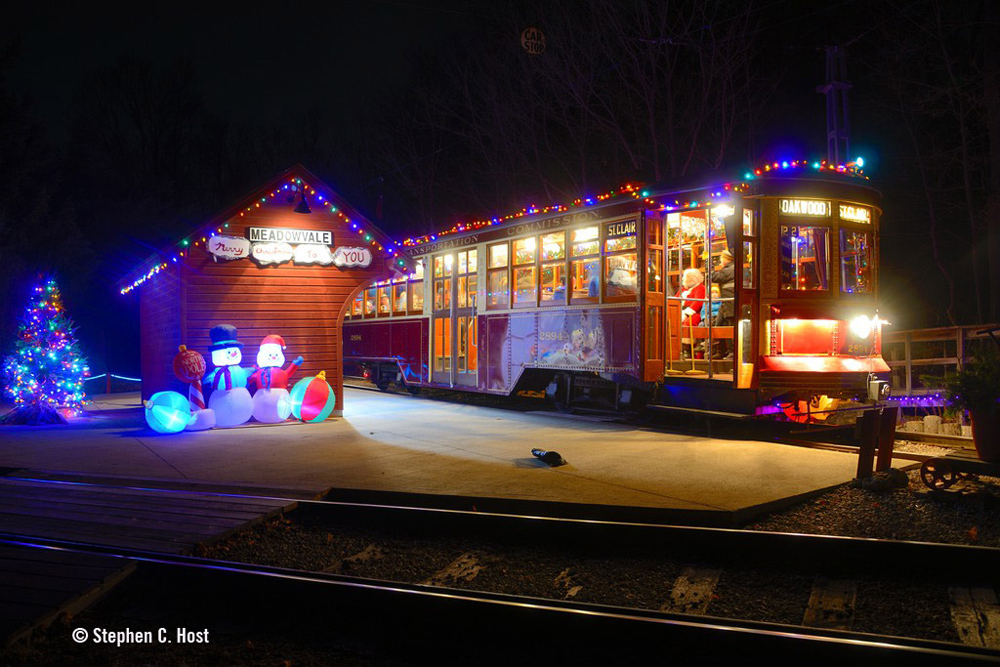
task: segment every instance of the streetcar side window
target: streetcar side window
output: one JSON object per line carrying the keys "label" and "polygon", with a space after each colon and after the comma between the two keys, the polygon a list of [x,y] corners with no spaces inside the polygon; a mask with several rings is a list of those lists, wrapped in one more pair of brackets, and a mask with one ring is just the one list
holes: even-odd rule
{"label": "streetcar side window", "polygon": [[365,317],[371,317],[375,315],[376,309],[376,287],[370,287],[365,292],[364,313]]}
{"label": "streetcar side window", "polygon": [[384,316],[389,315],[391,310],[390,293],[390,286],[386,285],[382,285],[377,288],[378,304],[378,316]]}
{"label": "streetcar side window", "polygon": [[847,293],[867,293],[873,291],[871,261],[872,254],[871,247],[871,235],[865,232],[858,232],[841,229],[841,291]]}
{"label": "streetcar side window", "polygon": [[509,301],[508,266],[509,261],[508,244],[505,242],[489,246],[488,253],[487,286],[487,309],[503,309],[508,307]]}
{"label": "streetcar side window", "polygon": [[570,285],[570,303],[597,302],[600,296],[600,228],[595,225],[572,230],[570,234]]}
{"label": "streetcar side window", "polygon": [[475,308],[477,289],[477,249],[466,250],[458,253],[457,294],[457,308]]}
{"label": "streetcar side window", "polygon": [[628,220],[605,224],[604,259],[604,294],[608,300],[629,300],[635,297],[638,291],[637,281],[636,220]]}
{"label": "streetcar side window", "polygon": [[363,292],[357,296],[356,296],[352,304],[351,313],[352,318],[362,317],[363,312],[364,298],[364,294]]}
{"label": "streetcar side window", "polygon": [[782,225],[780,234],[781,276],[781,290],[810,291],[829,290],[829,228],[816,226],[794,225]]}
{"label": "streetcar side window", "polygon": [[400,282],[394,283],[392,287],[393,293],[393,313],[396,315],[405,315],[407,311],[407,287],[406,280],[405,278]]}
{"label": "streetcar side window", "polygon": [[453,272],[455,260],[454,254],[446,254],[433,257],[434,276],[433,280],[434,294],[434,310],[448,310],[451,306],[451,277]]}
{"label": "streetcar side window", "polygon": [[537,289],[535,259],[536,255],[536,237],[531,237],[523,239],[515,240],[513,244],[513,308],[537,306]]}
{"label": "streetcar side window", "polygon": [[541,283],[541,302],[545,305],[564,305],[566,301],[567,284],[565,271],[566,267],[565,259],[566,255],[566,233],[562,231],[541,236],[541,249],[540,253],[541,265],[540,277]]}
{"label": "streetcar side window", "polygon": [[424,296],[423,287],[424,265],[425,260],[420,259],[416,261],[415,272],[408,277],[407,288],[409,303],[409,310],[410,314],[423,314],[423,308]]}

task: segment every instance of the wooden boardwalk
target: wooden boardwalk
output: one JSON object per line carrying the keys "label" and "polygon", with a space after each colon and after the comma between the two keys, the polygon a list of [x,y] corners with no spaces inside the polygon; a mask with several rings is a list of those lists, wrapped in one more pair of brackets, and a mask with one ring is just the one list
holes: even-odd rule
{"label": "wooden boardwalk", "polygon": [[[33,538],[94,544],[115,548],[175,554],[191,553],[196,546],[218,540],[238,529],[296,507],[295,501],[237,497],[195,492],[154,489],[136,489],[61,482],[32,481],[0,478],[0,537],[18,536],[27,543]],[[134,561],[108,556],[87,555],[28,546],[0,545],[0,629],[8,644],[30,633],[34,628],[47,625],[63,614],[79,612],[128,576],[135,567]]]}

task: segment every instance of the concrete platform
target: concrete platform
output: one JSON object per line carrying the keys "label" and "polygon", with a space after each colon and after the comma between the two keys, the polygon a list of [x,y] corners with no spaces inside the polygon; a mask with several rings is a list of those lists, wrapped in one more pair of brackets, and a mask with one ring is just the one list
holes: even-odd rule
{"label": "concrete platform", "polygon": [[[606,518],[636,507],[660,521],[731,525],[851,480],[858,462],[855,455],[746,440],[726,440],[664,433],[655,429],[591,419],[569,419],[556,415],[510,411],[348,388],[345,395],[345,417],[318,424],[255,425],[176,435],[158,435],[146,427],[135,393],[97,397],[88,414],[66,426],[0,426],[0,468],[57,471],[76,478],[110,477],[155,480],[163,484],[191,488],[205,484],[246,490],[263,489],[300,497],[313,497],[331,488],[378,494],[435,494],[529,503],[543,501],[577,507],[576,515]],[[569,464],[553,469],[531,457],[532,447],[558,450]],[[581,505],[621,508],[622,512],[581,510]]]}

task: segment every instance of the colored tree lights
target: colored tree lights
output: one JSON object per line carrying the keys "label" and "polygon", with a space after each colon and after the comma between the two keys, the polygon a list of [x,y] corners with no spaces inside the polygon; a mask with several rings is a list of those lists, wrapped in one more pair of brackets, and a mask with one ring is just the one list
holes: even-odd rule
{"label": "colored tree lights", "polygon": [[66,421],[61,411],[75,414],[82,408],[85,397],[83,381],[90,371],[76,341],[72,323],[66,314],[60,291],[54,278],[46,277],[33,290],[18,328],[13,352],[4,359],[4,376],[7,395],[14,400],[15,409],[3,417],[3,423],[55,423]]}

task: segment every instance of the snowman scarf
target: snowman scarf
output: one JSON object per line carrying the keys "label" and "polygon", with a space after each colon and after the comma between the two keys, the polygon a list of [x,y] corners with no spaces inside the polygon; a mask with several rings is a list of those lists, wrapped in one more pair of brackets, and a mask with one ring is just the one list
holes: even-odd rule
{"label": "snowman scarf", "polygon": [[224,377],[225,383],[225,388],[227,391],[233,388],[230,366],[225,366],[218,369],[213,382],[213,390],[217,390],[221,388],[221,384]]}

